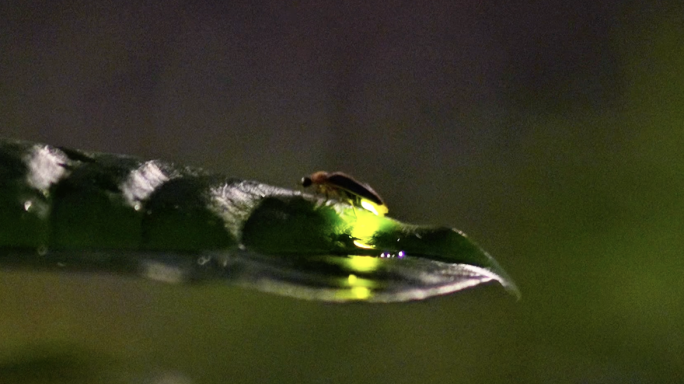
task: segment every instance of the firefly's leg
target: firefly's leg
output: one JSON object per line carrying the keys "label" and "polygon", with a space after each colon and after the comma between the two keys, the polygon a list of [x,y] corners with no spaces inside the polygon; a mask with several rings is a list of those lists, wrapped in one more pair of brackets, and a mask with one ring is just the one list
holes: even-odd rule
{"label": "firefly's leg", "polygon": [[345,199],[352,207],[354,214],[355,218],[357,218],[357,213],[355,208],[356,206],[356,200],[357,200],[355,196],[350,194],[345,191],[346,192],[340,192],[340,195],[341,199]]}

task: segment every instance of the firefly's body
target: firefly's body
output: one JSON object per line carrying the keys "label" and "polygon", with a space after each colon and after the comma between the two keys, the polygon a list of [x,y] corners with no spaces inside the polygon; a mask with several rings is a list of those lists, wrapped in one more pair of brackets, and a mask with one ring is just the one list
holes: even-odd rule
{"label": "firefly's body", "polygon": [[387,209],[383,200],[369,185],[358,181],[346,174],[341,172],[336,172],[328,173],[321,170],[303,178],[301,182],[303,187],[307,187],[313,185],[318,193],[324,194],[327,196],[334,195],[341,199],[346,199],[354,206],[363,206],[363,200],[366,200],[375,205],[376,210],[386,213]]}

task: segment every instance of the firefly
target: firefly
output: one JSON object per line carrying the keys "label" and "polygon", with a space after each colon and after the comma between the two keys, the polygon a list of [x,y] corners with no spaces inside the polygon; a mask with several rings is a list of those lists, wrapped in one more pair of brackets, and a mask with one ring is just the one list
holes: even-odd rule
{"label": "firefly", "polygon": [[303,187],[308,187],[313,185],[318,193],[329,195],[335,195],[342,199],[346,199],[351,203],[352,207],[358,205],[380,216],[384,215],[388,210],[382,198],[367,184],[359,182],[352,177],[342,172],[333,172],[331,173],[320,171],[302,178],[301,183]]}

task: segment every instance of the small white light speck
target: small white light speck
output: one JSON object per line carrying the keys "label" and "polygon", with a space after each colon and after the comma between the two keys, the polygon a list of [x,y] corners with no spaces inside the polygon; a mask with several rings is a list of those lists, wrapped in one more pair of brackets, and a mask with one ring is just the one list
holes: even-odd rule
{"label": "small white light speck", "polygon": [[211,259],[211,257],[206,256],[202,256],[197,259],[198,266],[199,265],[204,265],[208,263]]}

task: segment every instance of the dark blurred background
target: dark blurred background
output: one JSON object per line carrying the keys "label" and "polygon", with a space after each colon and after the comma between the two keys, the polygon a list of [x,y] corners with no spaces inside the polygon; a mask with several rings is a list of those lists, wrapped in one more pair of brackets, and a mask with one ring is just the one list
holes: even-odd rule
{"label": "dark blurred background", "polygon": [[0,7],[0,135],[85,149],[166,159],[292,188],[302,175],[318,170],[344,170],[369,183],[388,201],[391,216],[413,223],[453,225],[467,232],[499,261],[520,286],[524,297],[518,302],[494,285],[420,303],[392,305],[332,305],[294,300],[226,286],[187,288],[121,278],[7,272],[0,274],[0,365],[17,369],[31,353],[104,357],[139,370],[168,373],[169,382],[218,383],[356,383],[655,383],[678,382],[684,375],[684,52],[684,8],[681,1],[540,1],[514,5],[498,1],[450,1],[382,3],[319,1],[4,1]]}

